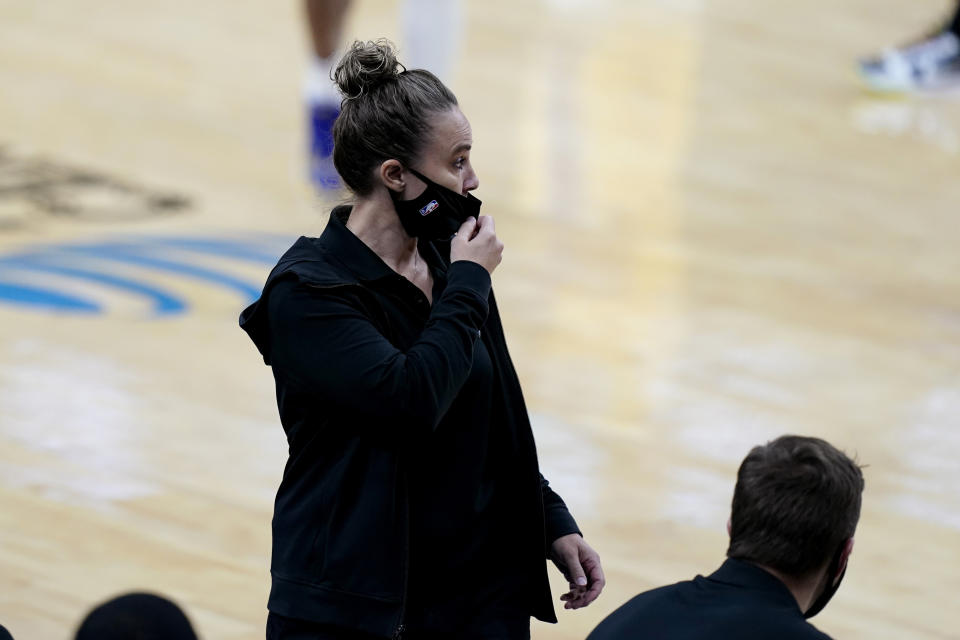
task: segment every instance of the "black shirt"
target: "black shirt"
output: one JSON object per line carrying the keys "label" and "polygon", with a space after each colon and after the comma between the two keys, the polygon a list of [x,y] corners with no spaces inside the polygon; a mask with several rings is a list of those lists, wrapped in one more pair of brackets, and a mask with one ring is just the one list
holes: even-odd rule
{"label": "black shirt", "polygon": [[708,577],[698,576],[692,580],[648,591],[637,596],[613,612],[589,635],[587,640],[637,640],[651,638],[667,638],[674,640],[830,640],[829,636],[819,631],[805,619],[793,595],[779,579],[757,566],[739,560],[727,559],[719,569]]}
{"label": "black shirt", "polygon": [[473,262],[448,263],[448,247],[420,242],[420,251],[434,277],[433,306],[416,286],[392,270],[345,226],[347,207],[336,210],[321,238],[300,238],[270,275],[261,300],[245,311],[240,320],[274,371],[281,418],[291,448],[275,507],[270,610],[281,615],[382,634],[396,625],[448,631],[475,615],[531,615],[555,621],[545,571],[546,550],[554,538],[579,531],[563,503],[539,474],[532,434],[516,374],[511,364],[487,272]]}

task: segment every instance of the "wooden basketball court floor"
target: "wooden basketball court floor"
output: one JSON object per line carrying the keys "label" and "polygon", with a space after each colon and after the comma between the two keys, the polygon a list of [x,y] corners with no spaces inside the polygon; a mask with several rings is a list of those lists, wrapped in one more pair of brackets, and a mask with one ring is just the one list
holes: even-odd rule
{"label": "wooden basketball court floor", "polygon": [[[560,613],[560,625],[534,625],[536,639],[581,639],[607,613],[640,590],[712,571],[722,560],[735,469],[750,447],[786,432],[823,436],[867,464],[863,514],[850,570],[839,595],[815,623],[837,638],[959,638],[960,546],[960,105],[953,96],[887,99],[859,89],[852,70],[855,57],[923,32],[948,9],[943,0],[814,0],[796,3],[738,0],[477,0],[466,3],[451,83],[473,125],[480,197],[508,247],[494,281],[536,430],[543,467],[604,559],[609,585],[600,600],[586,610]],[[0,583],[0,620],[21,640],[68,638],[88,607],[118,592],[148,588],[182,603],[204,638],[230,640],[263,637],[272,499],[286,456],[269,372],[235,321],[288,241],[322,230],[327,206],[305,183],[300,88],[307,50],[299,3],[0,1],[0,292]],[[348,31],[350,37],[389,37],[404,46],[397,1],[356,0]]]}

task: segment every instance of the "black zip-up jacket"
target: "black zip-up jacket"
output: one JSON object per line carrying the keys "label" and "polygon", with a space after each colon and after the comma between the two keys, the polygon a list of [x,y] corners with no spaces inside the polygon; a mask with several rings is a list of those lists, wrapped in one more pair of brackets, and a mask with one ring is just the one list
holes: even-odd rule
{"label": "black zip-up jacket", "polygon": [[[406,620],[411,573],[411,547],[416,551],[415,577],[434,566],[450,567],[443,590],[470,589],[478,575],[458,575],[455,568],[470,566],[470,555],[496,549],[499,566],[488,566],[483,573],[501,576],[486,588],[522,585],[513,611],[556,622],[544,561],[555,538],[580,531],[565,505],[539,472],[534,441],[517,376],[511,362],[487,271],[472,261],[448,262],[449,246],[421,242],[420,253],[432,268],[436,284],[432,308],[420,290],[393,271],[344,226],[350,207],[339,207],[320,238],[301,237],[280,259],[268,278],[261,297],[241,314],[240,323],[273,370],[280,416],[289,443],[289,457],[276,498],[273,522],[272,587],[267,608],[278,614],[390,637]],[[463,487],[463,498],[450,498],[449,509],[411,519],[411,504],[436,507],[423,480],[434,465],[443,471],[436,484],[445,500],[452,487]],[[465,384],[474,385],[477,367],[485,370],[482,411],[455,411]],[[437,531],[447,538],[418,545],[416,538]],[[479,463],[471,458],[489,446],[498,449]],[[423,325],[410,327],[419,310]],[[439,606],[437,615],[457,616]],[[433,621],[451,626],[456,620]]]}

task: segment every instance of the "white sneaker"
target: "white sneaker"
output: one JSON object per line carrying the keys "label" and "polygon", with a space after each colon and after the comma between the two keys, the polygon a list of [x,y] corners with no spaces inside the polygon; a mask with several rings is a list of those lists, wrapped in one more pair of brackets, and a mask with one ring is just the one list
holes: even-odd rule
{"label": "white sneaker", "polygon": [[861,60],[858,66],[861,77],[870,89],[885,92],[902,92],[946,89],[960,87],[960,38],[952,31],[943,31],[916,43],[900,48],[885,50],[880,56]]}

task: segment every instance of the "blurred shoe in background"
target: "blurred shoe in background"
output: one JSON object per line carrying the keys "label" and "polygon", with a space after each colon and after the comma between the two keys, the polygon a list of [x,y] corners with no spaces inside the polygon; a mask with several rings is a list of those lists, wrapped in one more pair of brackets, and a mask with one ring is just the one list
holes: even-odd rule
{"label": "blurred shoe in background", "polygon": [[876,91],[900,93],[916,91],[933,91],[960,88],[960,38],[953,30],[943,30],[912,44],[899,48],[885,50],[878,56],[861,60],[859,64],[859,71],[863,80],[869,88]]}
{"label": "blurred shoe in background", "polygon": [[334,165],[332,156],[333,148],[333,138],[332,129],[335,121],[340,112],[339,104],[308,103],[309,118],[311,135],[310,142],[309,170],[311,180],[316,187],[327,191],[340,189],[343,185]]}

